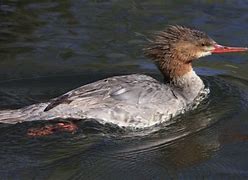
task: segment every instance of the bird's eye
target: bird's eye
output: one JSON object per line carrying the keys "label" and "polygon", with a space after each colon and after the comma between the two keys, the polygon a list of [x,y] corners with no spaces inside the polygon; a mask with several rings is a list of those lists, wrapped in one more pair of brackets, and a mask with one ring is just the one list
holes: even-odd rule
{"label": "bird's eye", "polygon": [[202,42],[201,46],[205,46],[204,42],[203,44]]}

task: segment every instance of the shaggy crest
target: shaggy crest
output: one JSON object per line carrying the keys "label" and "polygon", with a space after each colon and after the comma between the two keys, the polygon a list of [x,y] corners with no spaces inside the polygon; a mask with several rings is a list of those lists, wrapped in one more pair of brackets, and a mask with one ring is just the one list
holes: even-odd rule
{"label": "shaggy crest", "polygon": [[150,43],[147,47],[143,49],[146,56],[151,58],[155,60],[156,61],[160,59],[165,57],[165,55],[170,55],[172,52],[170,47],[180,41],[193,41],[205,39],[208,40],[208,41],[203,42],[206,45],[210,45],[209,41],[214,41],[212,39],[208,37],[205,33],[200,31],[177,25],[170,25],[167,29],[163,31],[159,31],[155,33],[154,34],[154,38],[150,42]]}
{"label": "shaggy crest", "polygon": [[216,43],[203,32],[196,30],[191,29],[178,25],[173,26],[169,26],[166,30],[155,33],[154,38],[152,39],[147,47],[143,49],[146,56],[154,60],[158,67],[165,77],[166,79],[170,79],[173,77],[183,76],[182,75],[188,72],[192,69],[191,62],[195,59],[199,58],[198,53],[201,52],[203,46],[210,46]]}

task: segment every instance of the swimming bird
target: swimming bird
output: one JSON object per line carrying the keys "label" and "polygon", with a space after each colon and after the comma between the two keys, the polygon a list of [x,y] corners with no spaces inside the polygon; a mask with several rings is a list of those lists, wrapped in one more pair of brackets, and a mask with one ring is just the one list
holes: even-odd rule
{"label": "swimming bird", "polygon": [[192,63],[198,59],[212,54],[247,51],[248,49],[244,47],[229,47],[220,45],[203,32],[178,25],[168,27],[164,30],[156,33],[144,49],[144,54],[153,60],[162,74],[165,81],[161,82],[147,75],[139,74],[135,74],[111,77],[82,86],[52,100],[48,102],[36,104],[15,110],[6,110],[0,111],[0,122],[7,123],[14,123],[26,121],[43,120],[49,120],[57,118],[70,118],[79,119],[92,118],[102,123],[112,123],[122,127],[129,127],[140,128],[149,127],[167,121],[173,117],[188,110],[200,101],[202,94],[206,93],[206,88],[202,80],[195,72],[192,67]]}

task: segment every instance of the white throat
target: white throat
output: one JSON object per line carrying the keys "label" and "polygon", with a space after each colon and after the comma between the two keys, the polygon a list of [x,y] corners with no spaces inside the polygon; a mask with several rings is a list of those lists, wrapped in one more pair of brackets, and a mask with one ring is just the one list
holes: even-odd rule
{"label": "white throat", "polygon": [[203,82],[200,77],[196,74],[194,70],[193,69],[184,75],[180,77],[173,80],[173,82],[172,86],[175,91],[182,96],[188,101],[193,101],[204,88],[205,87]]}
{"label": "white throat", "polygon": [[197,53],[197,58],[198,58],[210,55],[213,54],[209,51],[205,51],[207,52],[203,52]]}

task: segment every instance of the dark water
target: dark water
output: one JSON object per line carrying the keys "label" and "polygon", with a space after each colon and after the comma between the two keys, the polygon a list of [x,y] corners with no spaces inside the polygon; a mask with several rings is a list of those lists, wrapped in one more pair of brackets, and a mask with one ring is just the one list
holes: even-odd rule
{"label": "dark water", "polygon": [[[0,109],[17,108],[39,102],[43,102],[81,85],[106,77],[118,74],[128,74],[136,72],[149,74],[159,79],[160,75],[151,61],[144,57],[141,50],[144,42],[143,34],[162,29],[169,24],[180,24],[198,28],[205,31],[218,42],[226,45],[247,46],[248,13],[248,2],[239,0],[190,0],[186,1],[178,0],[172,1],[104,0],[80,1],[74,0],[36,1],[0,0]],[[14,125],[0,124],[0,179],[167,179],[171,178],[180,179],[200,179],[204,178],[217,179],[248,179],[248,77],[247,73],[248,63],[248,53],[244,54],[232,54],[203,58],[194,64],[195,68],[210,89],[210,95],[198,108],[173,119],[166,124],[150,129],[132,131],[109,125],[104,126],[92,120],[78,121],[77,125],[81,128],[75,133],[58,133],[47,137],[31,138],[26,135],[29,128],[42,126],[48,122],[31,122]]]}

